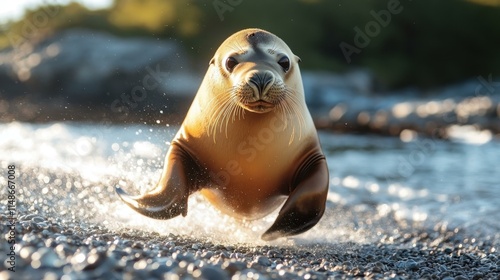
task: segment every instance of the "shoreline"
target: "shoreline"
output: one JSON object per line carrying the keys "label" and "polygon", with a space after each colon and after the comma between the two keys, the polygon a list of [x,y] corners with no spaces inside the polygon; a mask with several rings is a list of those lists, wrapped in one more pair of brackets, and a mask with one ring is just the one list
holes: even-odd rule
{"label": "shoreline", "polygon": [[[164,112],[160,110],[150,110],[144,109],[132,112],[114,112],[109,108],[102,107],[80,106],[55,104],[47,106],[24,101],[0,101],[0,123],[7,123],[15,121],[33,123],[72,122],[93,123],[102,125],[135,124],[142,124],[154,126],[162,125],[175,126],[181,124],[185,116],[185,108],[181,108],[176,112]],[[312,116],[318,130],[339,133],[372,134],[384,136],[399,137],[404,133],[413,137],[417,134],[436,139],[447,139],[456,137],[452,134],[458,133],[460,139],[462,129],[452,129],[458,127],[465,127],[464,131],[473,132],[480,135],[485,133],[491,139],[500,139],[500,125],[496,124],[484,125],[442,121],[442,123],[437,122],[435,117],[429,119],[388,121],[384,123],[361,123],[356,121],[334,120],[326,113]]]}

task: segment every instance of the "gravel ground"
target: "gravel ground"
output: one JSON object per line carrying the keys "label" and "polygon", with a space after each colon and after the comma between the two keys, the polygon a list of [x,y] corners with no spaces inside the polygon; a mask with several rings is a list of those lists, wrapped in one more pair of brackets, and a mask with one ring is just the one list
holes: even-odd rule
{"label": "gravel ground", "polygon": [[[0,279],[217,279],[402,279],[500,279],[500,233],[495,225],[482,224],[461,228],[440,222],[421,225],[397,220],[390,214],[380,218],[365,204],[366,211],[356,210],[360,207],[328,205],[328,212],[321,222],[333,231],[345,231],[350,238],[339,237],[339,241],[318,241],[323,236],[317,233],[312,239],[308,233],[299,238],[277,243],[250,242],[246,243],[230,242],[231,238],[211,238],[191,233],[187,236],[171,234],[161,235],[152,230],[139,229],[121,225],[103,223],[104,218],[96,219],[110,209],[105,206],[116,202],[113,187],[96,187],[115,185],[103,177],[96,182],[86,179],[80,172],[67,170],[51,170],[25,167],[20,169],[16,181],[17,219],[11,233],[7,203],[0,203],[0,227],[3,239],[0,245]],[[7,271],[12,265],[4,261],[10,252],[8,240],[11,235],[16,236],[15,255],[15,272]],[[0,178],[0,186],[8,183]],[[362,240],[358,236],[370,237]],[[113,213],[108,218],[114,219]]]}
{"label": "gravel ground", "polygon": [[[283,246],[252,246],[241,244],[225,245],[173,235],[163,236],[153,233],[135,230],[111,231],[100,225],[85,225],[72,221],[48,218],[40,215],[30,214],[19,217],[15,231],[21,238],[16,258],[16,272],[0,272],[0,279],[188,279],[346,279],[357,278],[380,279],[500,279],[500,256],[497,250],[497,240],[484,240],[469,238],[459,230],[451,231],[438,229],[427,232],[414,230],[389,236],[381,236],[380,241],[370,244],[359,244],[349,243]],[[8,251],[7,241],[2,243],[1,255],[5,256]],[[9,229],[2,222],[2,232],[7,233]],[[7,215],[2,215],[2,221],[6,221]]]}

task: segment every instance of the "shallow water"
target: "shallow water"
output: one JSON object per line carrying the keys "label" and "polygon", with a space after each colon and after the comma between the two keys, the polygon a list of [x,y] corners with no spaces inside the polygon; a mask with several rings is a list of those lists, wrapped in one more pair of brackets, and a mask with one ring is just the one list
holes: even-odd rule
{"label": "shallow water", "polygon": [[[273,244],[307,244],[321,242],[347,242],[364,243],[397,236],[400,231],[413,227],[434,229],[439,228],[455,229],[470,232],[472,236],[498,241],[500,226],[500,141],[494,139],[481,145],[437,140],[418,136],[395,138],[366,135],[339,135],[321,131],[320,137],[330,170],[331,183],[325,216],[314,229],[291,239],[274,241]],[[219,213],[199,196],[195,195],[190,198],[188,216],[164,221],[150,219],[136,213],[120,202],[114,192],[114,185],[119,184],[130,193],[140,193],[154,186],[160,175],[169,142],[178,128],[140,125],[105,125],[70,123],[35,124],[23,123],[0,124],[0,171],[7,175],[7,165],[16,165],[17,202],[19,214],[37,213],[73,223],[82,228],[97,224],[118,231],[129,228],[160,233],[165,236],[170,233],[225,243],[267,244],[258,238],[273,221],[277,212],[260,221],[241,222]],[[0,176],[0,184],[6,186],[6,176]],[[462,140],[475,135],[465,135]]]}

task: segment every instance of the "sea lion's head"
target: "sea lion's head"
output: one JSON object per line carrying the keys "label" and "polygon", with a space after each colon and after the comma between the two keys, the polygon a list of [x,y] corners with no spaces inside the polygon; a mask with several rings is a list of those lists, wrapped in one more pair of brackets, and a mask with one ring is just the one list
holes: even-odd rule
{"label": "sea lion's head", "polygon": [[216,68],[223,77],[219,77],[226,83],[227,91],[224,92],[224,96],[217,96],[224,100],[223,104],[227,104],[234,111],[240,111],[234,104],[246,111],[263,114],[277,109],[287,112],[295,112],[303,97],[303,90],[298,63],[301,59],[294,55],[285,42],[273,34],[260,29],[246,29],[234,34],[224,41],[210,62],[210,66]]}

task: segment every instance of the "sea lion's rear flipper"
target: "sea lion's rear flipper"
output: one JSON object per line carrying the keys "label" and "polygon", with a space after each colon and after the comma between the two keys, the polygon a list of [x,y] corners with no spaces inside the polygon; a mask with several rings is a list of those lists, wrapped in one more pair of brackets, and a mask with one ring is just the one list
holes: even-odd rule
{"label": "sea lion's rear flipper", "polygon": [[294,188],[280,211],[278,216],[273,225],[260,237],[264,240],[268,241],[287,236],[295,235],[306,231],[313,227],[320,219],[324,213],[326,200],[328,191],[329,181],[328,169],[326,161],[322,155],[318,155],[308,163],[299,175],[294,183]]}
{"label": "sea lion's rear flipper", "polygon": [[186,217],[187,211],[187,201],[188,197],[195,189],[195,182],[193,174],[196,172],[197,168],[192,159],[179,145],[173,143],[166,157],[164,171],[158,184],[153,190],[140,196],[131,196],[125,193],[118,185],[115,190],[121,199],[130,207],[139,213],[152,218],[159,219],[169,219],[181,214]]}

